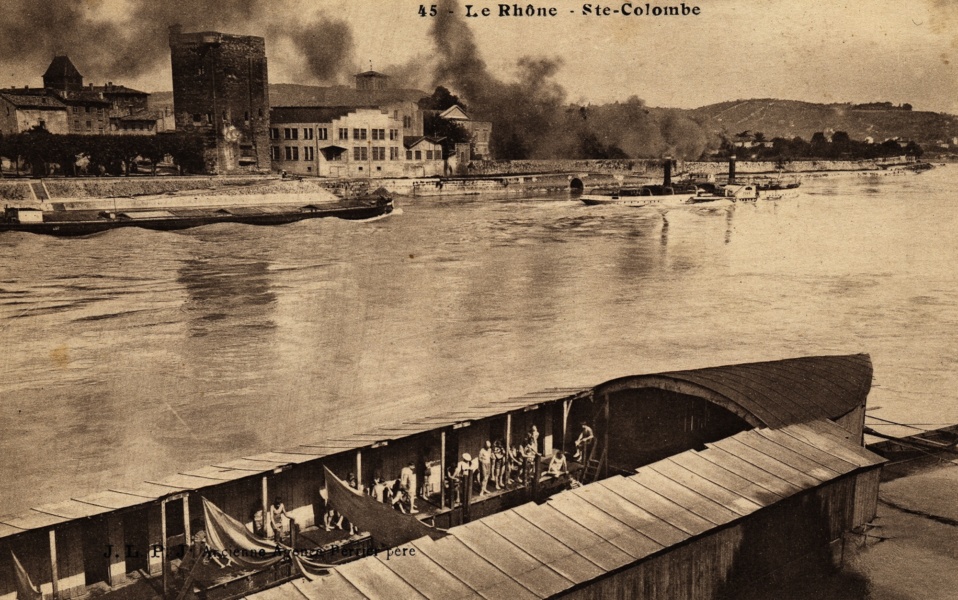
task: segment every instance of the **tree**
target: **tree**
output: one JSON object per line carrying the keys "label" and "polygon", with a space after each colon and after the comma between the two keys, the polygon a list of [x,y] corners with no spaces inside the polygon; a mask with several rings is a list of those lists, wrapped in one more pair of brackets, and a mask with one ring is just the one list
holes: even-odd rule
{"label": "tree", "polygon": [[910,141],[905,147],[904,149],[907,155],[915,157],[916,159],[920,159],[924,152],[920,145],[913,141]]}
{"label": "tree", "polygon": [[446,88],[440,85],[434,91],[432,95],[421,98],[418,102],[419,107],[424,110],[428,110],[443,111],[456,105],[460,106],[465,110],[465,105],[463,105],[458,96],[454,95]]}

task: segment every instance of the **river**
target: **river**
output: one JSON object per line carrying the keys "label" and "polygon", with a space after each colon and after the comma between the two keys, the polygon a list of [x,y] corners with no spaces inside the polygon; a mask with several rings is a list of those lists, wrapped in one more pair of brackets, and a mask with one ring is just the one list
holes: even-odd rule
{"label": "river", "polygon": [[[81,239],[59,239],[23,234],[0,235],[0,482],[0,514],[17,513],[34,506],[381,424],[550,387],[596,384],[621,375],[817,354],[869,352],[876,367],[869,416],[925,428],[957,421],[958,205],[958,167],[949,166],[918,175],[880,177],[852,173],[806,179],[797,198],[717,209],[588,207],[566,196],[427,198],[400,200],[401,211],[380,220],[360,222],[320,219],[279,227],[216,225],[176,233],[123,229]],[[869,418],[869,425],[899,435],[915,432]]]}

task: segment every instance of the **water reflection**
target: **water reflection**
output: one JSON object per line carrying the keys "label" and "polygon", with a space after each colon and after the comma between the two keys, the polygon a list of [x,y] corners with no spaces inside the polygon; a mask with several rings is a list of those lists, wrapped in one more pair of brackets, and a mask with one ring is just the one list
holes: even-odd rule
{"label": "water reflection", "polygon": [[187,292],[189,297],[183,308],[189,314],[190,336],[201,337],[217,332],[224,333],[230,331],[213,323],[226,319],[242,319],[244,327],[268,329],[275,326],[271,319],[272,307],[277,301],[276,295],[270,288],[269,262],[258,259],[249,260],[233,257],[210,256],[183,260],[177,274],[177,280]]}

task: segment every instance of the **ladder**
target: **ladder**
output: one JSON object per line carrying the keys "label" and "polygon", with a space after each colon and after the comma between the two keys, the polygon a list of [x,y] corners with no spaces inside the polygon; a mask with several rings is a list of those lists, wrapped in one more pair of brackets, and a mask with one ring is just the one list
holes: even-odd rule
{"label": "ladder", "polygon": [[607,462],[607,455],[606,448],[603,447],[598,459],[594,458],[598,449],[598,442],[596,441],[585,458],[583,471],[581,477],[581,482],[586,483],[593,481],[598,481],[600,473]]}

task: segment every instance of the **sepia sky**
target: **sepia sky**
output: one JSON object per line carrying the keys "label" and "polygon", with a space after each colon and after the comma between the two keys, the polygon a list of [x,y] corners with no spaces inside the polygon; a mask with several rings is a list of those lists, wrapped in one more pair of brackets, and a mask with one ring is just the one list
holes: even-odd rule
{"label": "sepia sky", "polygon": [[[850,0],[842,3],[813,0],[699,0],[700,16],[678,17],[582,15],[583,2],[556,0],[535,5],[558,8],[558,15],[550,18],[483,17],[464,19],[488,68],[504,81],[514,77],[517,59],[523,55],[542,56],[562,61],[553,79],[564,88],[567,101],[601,103],[638,96],[651,105],[689,108],[726,100],[769,97],[820,102],[888,101],[913,104],[915,109],[958,113],[958,0]],[[349,83],[349,73],[372,68],[393,73],[403,83],[430,90],[436,46],[430,34],[433,19],[418,16],[419,2],[406,0],[51,0],[4,0],[5,22],[0,28],[0,82],[2,86],[38,85],[53,52],[68,53],[88,80],[98,84],[108,80],[149,91],[171,90],[165,27],[175,19],[189,31],[204,28],[266,36],[272,82],[317,83]],[[497,2],[459,2],[460,18],[466,3],[497,12]],[[322,61],[343,63],[327,69],[316,67]],[[618,9],[624,2],[616,1],[600,5]],[[652,6],[676,5],[681,2],[662,1]]]}

